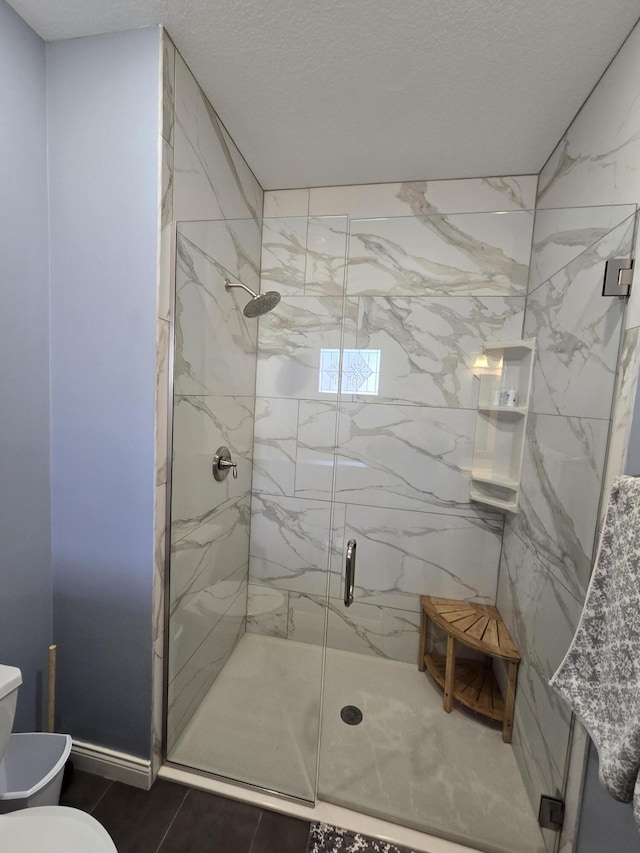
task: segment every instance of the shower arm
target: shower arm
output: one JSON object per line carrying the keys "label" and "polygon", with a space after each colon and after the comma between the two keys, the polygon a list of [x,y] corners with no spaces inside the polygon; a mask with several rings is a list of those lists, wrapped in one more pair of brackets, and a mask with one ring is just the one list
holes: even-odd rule
{"label": "shower arm", "polygon": [[235,283],[231,282],[227,277],[225,280],[225,289],[228,290],[232,288],[242,288],[248,293],[255,299],[257,296],[257,294],[244,284],[240,282]]}

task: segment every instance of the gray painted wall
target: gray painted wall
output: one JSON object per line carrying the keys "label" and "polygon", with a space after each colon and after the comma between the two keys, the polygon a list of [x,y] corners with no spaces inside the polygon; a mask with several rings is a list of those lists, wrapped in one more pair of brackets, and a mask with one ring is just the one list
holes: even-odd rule
{"label": "gray painted wall", "polygon": [[591,744],[587,767],[579,832],[576,853],[604,853],[609,850],[613,853],[637,853],[640,849],[640,833],[634,820],[631,807],[617,802],[609,795],[601,785],[598,778],[598,760],[595,748]]}
{"label": "gray painted wall", "polygon": [[59,648],[57,726],[78,739],[149,758],[151,730],[152,605],[154,505],[154,430],[156,271],[158,219],[159,31],[151,28],[47,44],[51,247],[51,380],[52,532],[54,636]]}
{"label": "gray painted wall", "polygon": [[47,648],[51,640],[50,471],[49,456],[49,308],[47,208],[45,44],[4,1],[0,0],[0,79],[6,82],[0,89],[0,189],[2,214],[0,225],[0,391],[0,662],[21,667],[24,680],[19,696],[15,730],[29,730],[42,726],[43,689],[46,685]]}
{"label": "gray painted wall", "polygon": [[[591,743],[588,760],[585,781],[579,833],[577,842],[576,853],[601,853],[607,849],[616,853],[637,853],[640,849],[640,831],[633,817],[632,809],[629,805],[616,802],[601,785],[598,778],[599,766],[597,752]],[[640,394],[636,394],[635,404],[630,434],[625,473],[636,476],[640,474]]]}

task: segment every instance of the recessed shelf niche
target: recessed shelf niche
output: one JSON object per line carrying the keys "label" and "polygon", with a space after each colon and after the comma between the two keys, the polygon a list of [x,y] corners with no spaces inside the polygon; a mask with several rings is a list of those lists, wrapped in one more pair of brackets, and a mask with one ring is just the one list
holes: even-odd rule
{"label": "recessed shelf niche", "polygon": [[[521,476],[535,347],[535,339],[512,342],[484,343],[482,357],[478,360],[476,370],[480,379],[475,438],[469,497],[473,500],[515,513],[518,509]],[[500,395],[510,389],[515,390],[516,400],[514,405],[507,405]]]}

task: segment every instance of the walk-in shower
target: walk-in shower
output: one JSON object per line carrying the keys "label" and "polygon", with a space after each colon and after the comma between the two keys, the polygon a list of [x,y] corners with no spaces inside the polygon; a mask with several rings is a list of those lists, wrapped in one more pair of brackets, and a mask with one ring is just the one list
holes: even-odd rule
{"label": "walk-in shower", "polygon": [[[546,683],[567,649],[579,616],[595,542],[625,301],[601,296],[605,261],[630,255],[636,214],[633,206],[534,211],[514,207],[508,210],[359,219],[348,215],[265,218],[260,229],[249,220],[178,223],[176,236],[170,569],[168,583],[166,754],[167,761],[304,802],[327,801],[496,853],[554,853],[559,835],[537,825],[539,796],[563,797],[573,721]],[[438,687],[417,667],[421,594],[497,605],[521,654],[512,746],[502,742],[500,729],[458,708],[446,715]],[[535,337],[537,345],[521,487],[520,512],[506,515],[469,498],[469,482],[478,397],[477,360],[486,341],[516,341]],[[216,452],[234,472],[238,477],[214,478],[211,465]],[[244,311],[221,286],[222,282],[252,295]],[[356,575],[347,577],[349,544],[356,541],[358,560]]]}

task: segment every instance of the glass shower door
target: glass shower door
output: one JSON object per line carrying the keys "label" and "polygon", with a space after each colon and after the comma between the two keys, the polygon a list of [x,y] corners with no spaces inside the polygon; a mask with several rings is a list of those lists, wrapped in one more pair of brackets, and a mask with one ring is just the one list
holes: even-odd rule
{"label": "glass shower door", "polygon": [[[494,604],[502,533],[502,516],[470,503],[468,481],[475,424],[477,385],[472,368],[485,340],[521,338],[533,217],[529,210],[500,215],[489,213],[351,220],[347,274],[343,370],[339,406],[333,528],[335,532],[330,595],[318,797],[423,830],[472,840],[487,810],[464,789],[464,772],[476,779],[478,770],[489,757],[505,780],[501,794],[507,803],[513,791],[502,763],[487,750],[494,732],[442,711],[442,695],[417,668],[421,594]],[[350,541],[357,542],[353,604],[344,602],[346,549]],[[469,817],[469,833],[460,830],[458,795],[464,799]],[[357,708],[355,726],[344,721],[348,706]],[[510,775],[520,781],[514,759]]]}
{"label": "glass shower door", "polygon": [[[284,294],[281,304],[260,318],[243,315],[251,296],[240,288],[227,289],[224,281],[241,282],[254,291],[272,289],[267,277],[269,249],[262,246],[262,224],[251,219],[178,223],[174,325],[173,445],[168,638],[167,757],[170,762],[304,801],[315,800],[328,558],[329,504],[298,498],[295,489],[295,453],[290,453],[300,419],[306,416],[309,398],[318,393],[319,356],[303,343],[314,312],[303,298],[290,298],[281,280],[275,288]],[[227,454],[235,465],[222,480],[214,475],[214,457]],[[313,604],[312,618],[294,632],[294,616],[303,611],[306,595]],[[335,394],[325,404],[327,417],[336,411]],[[340,321],[333,321],[333,337],[340,338]],[[288,223],[290,233],[298,233],[297,223]],[[309,374],[313,394],[303,386]],[[260,282],[261,254],[265,274]],[[296,632],[297,643],[286,639]]]}

